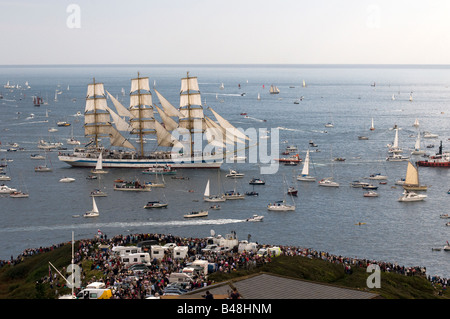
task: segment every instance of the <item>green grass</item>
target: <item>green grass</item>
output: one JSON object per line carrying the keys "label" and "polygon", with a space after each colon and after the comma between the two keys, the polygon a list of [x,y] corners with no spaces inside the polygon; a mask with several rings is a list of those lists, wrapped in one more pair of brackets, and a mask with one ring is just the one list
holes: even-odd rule
{"label": "green grass", "polygon": [[[449,298],[450,294],[446,292],[442,296],[438,296],[438,292],[425,277],[409,277],[392,273],[381,273],[381,288],[368,289],[366,282],[369,275],[364,268],[354,268],[351,275],[345,274],[343,265],[335,264],[326,261],[298,256],[291,257],[282,256],[274,258],[272,262],[256,268],[250,271],[240,270],[230,274],[222,273],[212,273],[209,278],[216,282],[224,281],[263,272],[289,277],[368,291],[375,293],[386,299],[416,299]],[[50,261],[61,273],[64,268],[67,268],[71,261],[71,244],[67,244],[52,251],[26,258],[25,261],[15,266],[6,266],[0,269],[0,299],[50,299],[55,298],[55,289],[51,289],[49,284],[40,284],[39,280],[48,275]],[[82,269],[86,281],[94,276],[98,279],[103,276],[102,271],[91,270],[91,261],[83,260]],[[57,289],[60,294],[65,294],[70,292],[69,288],[64,288],[64,281],[58,274],[60,285]],[[55,273],[54,268],[51,273]]]}

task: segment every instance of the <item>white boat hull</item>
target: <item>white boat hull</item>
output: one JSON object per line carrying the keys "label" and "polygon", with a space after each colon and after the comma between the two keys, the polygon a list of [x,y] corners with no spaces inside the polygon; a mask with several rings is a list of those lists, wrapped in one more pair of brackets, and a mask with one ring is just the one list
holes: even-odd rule
{"label": "white boat hull", "polygon": [[311,176],[298,176],[297,179],[299,181],[311,182],[315,182],[316,180],[316,178]]}
{"label": "white boat hull", "polygon": [[[174,169],[178,168],[182,169],[199,168],[216,169],[220,168],[223,162],[222,156],[218,156],[207,160],[197,160],[195,157],[193,161],[186,161],[166,159],[113,159],[103,158],[102,164],[104,168],[147,168],[156,165],[169,165]],[[61,155],[58,156],[59,160],[64,162],[74,167],[95,167],[97,163],[97,158],[79,157],[75,156]]]}
{"label": "white boat hull", "polygon": [[293,211],[295,210],[295,206],[287,205],[268,205],[268,210],[273,211]]}

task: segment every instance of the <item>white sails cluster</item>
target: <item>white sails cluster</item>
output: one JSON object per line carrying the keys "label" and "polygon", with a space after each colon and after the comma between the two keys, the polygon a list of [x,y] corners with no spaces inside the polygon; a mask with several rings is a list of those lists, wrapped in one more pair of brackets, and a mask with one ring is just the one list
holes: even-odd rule
{"label": "white sails cluster", "polygon": [[[108,107],[103,83],[93,83],[88,85],[85,113],[85,135],[94,137],[97,145],[98,137],[109,136],[111,145],[125,148],[136,149],[119,131],[139,135],[141,151],[143,155],[143,137],[148,134],[156,134],[158,146],[183,148],[183,144],[171,133],[189,133],[190,155],[193,155],[192,144],[192,135],[200,133],[204,135],[209,144],[215,147],[225,148],[227,144],[244,143],[249,138],[211,108],[208,108],[213,114],[218,123],[204,115],[200,92],[198,84],[197,77],[189,77],[189,72],[186,78],[181,78],[180,105],[178,109],[171,104],[161,93],[154,89],[161,106],[153,105],[152,96],[150,90],[148,77],[138,77],[131,80],[130,101],[129,108],[124,107],[112,94],[106,91],[117,112]],[[162,123],[155,119],[154,108],[160,116]]]}

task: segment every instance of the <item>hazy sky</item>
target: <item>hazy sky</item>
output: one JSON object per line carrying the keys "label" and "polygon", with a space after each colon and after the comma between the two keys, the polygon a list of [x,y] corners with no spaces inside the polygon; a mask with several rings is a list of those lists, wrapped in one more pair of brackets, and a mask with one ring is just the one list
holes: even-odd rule
{"label": "hazy sky", "polygon": [[0,64],[158,64],[263,63],[278,64],[282,63],[297,64],[362,64],[450,64],[450,1],[446,0],[372,0],[324,0],[320,1],[288,0],[159,0],[93,0],[89,1],[43,0],[0,0]]}

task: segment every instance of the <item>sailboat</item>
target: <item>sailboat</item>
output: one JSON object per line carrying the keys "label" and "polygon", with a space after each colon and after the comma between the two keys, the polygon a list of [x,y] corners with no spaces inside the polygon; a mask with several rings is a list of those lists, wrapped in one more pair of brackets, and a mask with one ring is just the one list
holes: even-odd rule
{"label": "sailboat", "polygon": [[398,132],[398,128],[395,128],[395,134],[394,141],[392,145],[388,145],[390,146],[388,151],[389,153],[393,153],[397,154],[398,153],[402,153],[403,151],[399,146],[399,139]]}
{"label": "sailboat", "polygon": [[[339,183],[334,181],[334,177],[330,177],[322,179],[318,182],[319,187],[320,186],[329,187],[339,187],[340,185]],[[333,172],[333,169],[334,165],[332,161],[332,173],[334,176]]]}
{"label": "sailboat", "polygon": [[102,152],[100,152],[99,157],[98,157],[95,169],[91,170],[91,172],[97,174],[101,174],[108,173],[108,171],[104,170],[103,171],[103,167],[102,160],[103,162],[102,156]]}
{"label": "sailboat", "polygon": [[414,124],[412,125],[415,127],[419,127],[419,121],[416,117]]}
{"label": "sailboat", "polygon": [[411,155],[421,155],[425,154],[425,151],[420,149],[421,148],[420,141],[421,143],[420,133],[419,131],[415,144],[414,149],[411,153]]}
{"label": "sailboat", "polygon": [[71,136],[68,140],[67,138],[67,144],[74,145],[80,145],[81,143],[81,142],[75,139],[73,135],[73,125],[71,131]]}
{"label": "sailboat", "polygon": [[[220,168],[223,162],[225,144],[246,143],[249,139],[210,107],[208,108],[216,118],[217,123],[204,114],[197,77],[191,77],[188,72],[186,77],[181,79],[180,107],[176,108],[159,92],[155,90],[162,107],[153,106],[148,77],[141,77],[139,72],[137,78],[131,79],[130,102],[130,108],[126,108],[116,99],[109,95],[110,99],[116,108],[117,113],[107,106],[104,84],[94,81],[88,85],[85,112],[85,136],[92,138],[92,142],[84,148],[74,148],[73,154],[62,154],[58,156],[59,160],[72,166],[83,167],[94,167],[100,150],[103,150],[103,165],[107,167],[134,168],[145,168],[155,165],[170,165],[174,168]],[[149,134],[156,135],[158,147],[170,147],[171,151],[156,151],[148,154],[144,152],[144,137]],[[139,150],[120,133],[122,131],[138,136],[140,146]],[[202,140],[205,135],[209,145],[215,148],[205,153],[197,148],[203,143],[195,143],[195,148],[193,141]],[[107,149],[99,143],[100,137],[109,137],[110,145],[128,150],[111,150]],[[155,119],[155,108],[158,112],[164,125]],[[177,136],[183,137],[182,143]],[[216,136],[226,137],[220,140]]]}
{"label": "sailboat", "polygon": [[280,91],[277,86],[275,86],[272,84],[269,90],[269,93],[272,94],[279,94],[280,92]]}
{"label": "sailboat", "polygon": [[[208,179],[205,189],[204,194],[204,201],[209,202],[222,202],[226,201],[226,197],[225,199],[224,195],[210,195],[210,180]],[[220,170],[219,173],[220,175]]]}
{"label": "sailboat", "polygon": [[371,120],[371,125],[370,130],[375,130],[373,118]]}
{"label": "sailboat", "polygon": [[313,182],[317,179],[314,177],[309,175],[309,169],[310,157],[309,150],[307,150],[302,170],[300,175],[297,176],[297,180],[302,181]]}
{"label": "sailboat", "polygon": [[92,197],[93,202],[93,206],[92,210],[88,211],[87,212],[83,214],[83,217],[89,218],[92,217],[98,217],[99,215],[99,211],[96,204],[95,199],[95,197]]}
{"label": "sailboat", "polygon": [[302,87],[306,87],[306,83],[305,80],[303,80],[302,85]]}
{"label": "sailboat", "polygon": [[408,163],[405,181],[404,180],[403,187],[404,189],[410,191],[426,191],[428,186],[424,185],[420,185],[419,181],[419,177],[418,168],[416,167],[409,161]]}
{"label": "sailboat", "polygon": [[47,166],[47,154],[45,154],[45,164],[43,165],[36,166],[34,170],[36,171],[34,172],[51,172],[54,170],[51,167]]}

